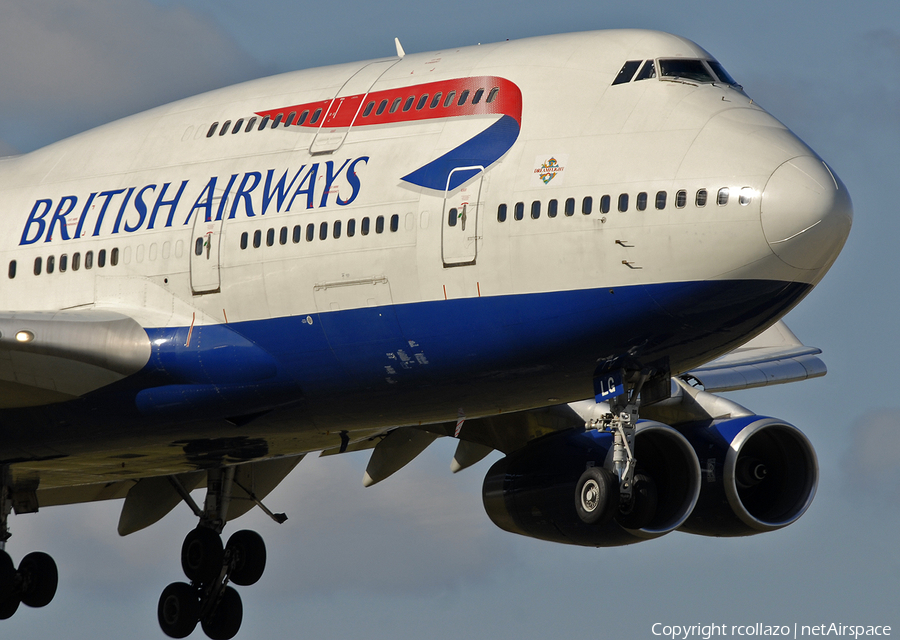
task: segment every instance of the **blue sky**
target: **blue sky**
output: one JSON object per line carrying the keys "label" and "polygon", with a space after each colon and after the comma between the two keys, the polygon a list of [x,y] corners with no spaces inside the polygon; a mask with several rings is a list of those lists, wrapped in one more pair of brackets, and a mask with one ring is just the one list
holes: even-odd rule
{"label": "blue sky", "polygon": [[[898,254],[900,223],[894,194],[900,175],[900,6],[895,0],[796,2],[631,1],[627,2],[462,0],[452,3],[334,1],[311,8],[300,3],[264,0],[250,4],[233,0],[5,0],[0,8],[0,152],[24,152],[113,119],[205,90],[264,75],[320,65],[393,55],[395,35],[409,52],[577,30],[629,27],[660,29],[693,39],[717,57],[755,100],[790,127],[829,162],[849,188],[855,207],[854,228],[843,254],[821,285],[786,320],[802,340],[823,349],[829,376],[805,383],[732,395],[759,413],[784,418],[807,433],[818,451],[822,477],[816,500],[801,521],[781,531],[733,541],[676,534],[619,550],[571,548],[514,536],[495,528],[482,511],[480,485],[492,458],[454,477],[448,472],[453,444],[439,441],[411,465],[381,485],[362,489],[366,454],[305,460],[269,498],[271,509],[287,512],[291,520],[279,527],[255,511],[227,529],[256,528],[268,542],[270,565],[260,584],[241,590],[246,612],[240,638],[498,638],[595,637],[652,638],[651,624],[889,624],[899,633],[900,547],[896,542],[900,514],[900,399],[892,374],[898,355]],[[119,503],[54,508],[12,519],[14,558],[36,548],[52,553],[60,566],[60,593],[46,610],[23,610],[0,626],[3,638],[161,638],[155,619],[156,600],[164,585],[180,579],[179,552],[183,536],[196,522],[182,507],[156,526],[123,539],[116,534]]]}

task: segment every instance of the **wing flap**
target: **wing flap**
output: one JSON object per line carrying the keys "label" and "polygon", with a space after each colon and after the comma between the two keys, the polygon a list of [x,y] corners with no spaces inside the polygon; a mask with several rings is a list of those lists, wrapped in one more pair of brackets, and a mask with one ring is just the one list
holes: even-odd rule
{"label": "wing flap", "polygon": [[788,383],[823,376],[827,373],[827,368],[822,360],[816,356],[822,353],[820,349],[803,345],[783,322],[779,321],[760,335],[720,358],[679,376],[693,386],[700,386],[708,392],[721,392]]}

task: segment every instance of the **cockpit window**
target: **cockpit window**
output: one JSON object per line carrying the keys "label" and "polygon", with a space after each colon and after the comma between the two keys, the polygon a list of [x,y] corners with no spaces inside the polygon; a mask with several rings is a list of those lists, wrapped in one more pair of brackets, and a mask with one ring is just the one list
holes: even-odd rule
{"label": "cockpit window", "polygon": [[612,84],[613,85],[621,84],[630,82],[641,63],[640,59],[635,61],[627,61],[622,68],[614,80]]}
{"label": "cockpit window", "polygon": [[638,81],[647,79],[651,79],[656,77],[656,72],[655,65],[653,60],[647,60],[644,64],[637,76],[636,75],[635,81]]}
{"label": "cockpit window", "polygon": [[660,73],[663,78],[670,78],[702,83],[713,83],[717,81],[702,61],[697,59],[659,59]]}
{"label": "cockpit window", "polygon": [[707,61],[707,62],[715,74],[721,82],[734,86],[741,87],[728,73],[718,61],[712,60]]}

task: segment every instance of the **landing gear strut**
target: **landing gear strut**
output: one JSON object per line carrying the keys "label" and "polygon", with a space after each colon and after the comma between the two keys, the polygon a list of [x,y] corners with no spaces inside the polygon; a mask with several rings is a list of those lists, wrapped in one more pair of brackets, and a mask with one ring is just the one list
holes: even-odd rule
{"label": "landing gear strut", "polygon": [[[655,514],[657,505],[657,491],[655,481],[646,474],[640,472],[634,452],[635,434],[639,415],[640,393],[649,376],[649,372],[643,371],[626,379],[626,371],[617,371],[605,376],[598,386],[602,393],[598,393],[598,403],[602,398],[609,401],[610,412],[587,422],[586,428],[611,433],[613,437],[613,473],[606,469],[607,479],[611,487],[608,491],[612,505],[605,513],[611,513],[620,525],[629,529],[638,529],[647,525]],[[596,469],[587,469],[578,484],[581,495],[585,496],[584,482],[587,475]],[[591,523],[579,508],[577,512],[584,522]],[[582,496],[580,503],[585,505],[585,500]],[[576,497],[576,509],[580,502]]]}
{"label": "landing gear strut", "polygon": [[228,582],[243,586],[255,584],[263,574],[266,562],[266,550],[263,540],[256,532],[245,530],[235,532],[223,546],[221,535],[226,520],[234,479],[234,467],[208,470],[207,493],[203,508],[198,507],[189,494],[175,477],[170,480],[185,501],[200,519],[199,525],[187,535],[182,546],[181,558],[182,568],[190,584],[179,582],[168,585],[161,595],[158,605],[158,621],[163,632],[171,638],[183,638],[191,634],[199,622],[208,637],[214,640],[228,640],[236,635],[241,625],[243,609],[239,594]]}
{"label": "landing gear strut", "polygon": [[[13,508],[13,492],[7,467],[0,467],[0,620],[12,617],[18,609],[20,603],[30,607],[43,607],[50,603],[56,593],[58,582],[58,572],[55,562],[48,554],[41,552],[33,552],[26,555],[21,561],[17,569],[5,549],[6,543],[11,536],[8,526],[8,520]],[[17,513],[23,512],[17,506]],[[36,499],[33,506],[36,511]]]}

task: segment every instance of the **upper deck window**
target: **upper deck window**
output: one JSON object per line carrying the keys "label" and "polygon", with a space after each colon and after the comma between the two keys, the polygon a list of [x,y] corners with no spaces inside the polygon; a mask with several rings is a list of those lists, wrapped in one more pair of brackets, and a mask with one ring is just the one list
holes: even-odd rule
{"label": "upper deck window", "polygon": [[703,61],[698,59],[660,59],[659,62],[661,77],[676,79],[700,83],[713,83],[717,81]]}

